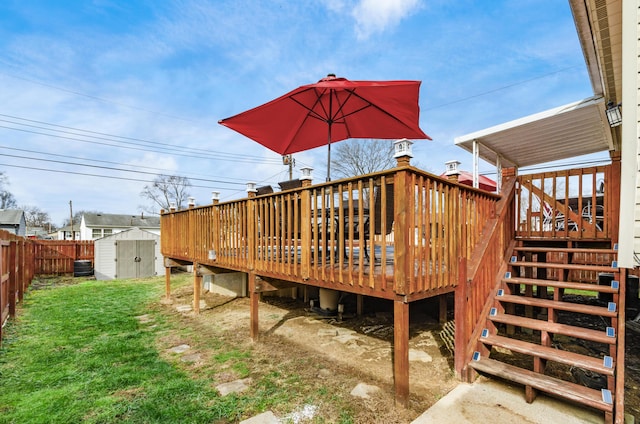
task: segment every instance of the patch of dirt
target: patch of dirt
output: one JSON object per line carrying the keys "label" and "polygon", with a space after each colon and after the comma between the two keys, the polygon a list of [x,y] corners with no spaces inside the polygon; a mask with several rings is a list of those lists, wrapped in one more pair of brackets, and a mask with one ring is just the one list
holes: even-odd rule
{"label": "patch of dirt", "polygon": [[[204,293],[199,316],[190,312],[177,312],[177,308],[192,305],[192,287],[184,287],[173,291],[171,302],[161,302],[180,316],[185,325],[194,326],[191,338],[168,335],[160,341],[166,356],[179,360],[175,354],[167,353],[170,348],[183,344],[192,346],[187,354],[200,354],[201,361],[187,365],[199,374],[209,374],[208,363],[214,354],[201,346],[197,339],[214,338],[220,344],[238,346],[238,349],[250,349],[252,353],[251,375],[264,375],[277,370],[285,381],[291,373],[297,375],[307,391],[324,391],[347,400],[355,416],[355,422],[380,423],[406,423],[412,421],[458,384],[452,369],[452,357],[439,336],[441,326],[427,314],[430,306],[411,305],[410,342],[410,400],[407,408],[395,406],[393,378],[393,321],[392,304],[370,299],[365,300],[365,315],[355,316],[355,295],[352,306],[347,302],[344,320],[317,314],[301,301],[289,298],[265,297],[259,304],[260,341],[255,344],[249,339],[249,298],[231,298],[211,293]],[[211,372],[212,386],[245,377],[231,367],[222,371]],[[381,388],[367,399],[354,397],[349,394],[359,383],[374,385]],[[340,411],[322,410],[322,418],[328,422],[339,421]],[[284,416],[288,411],[273,410],[279,416]]]}
{"label": "patch of dirt", "polygon": [[[201,313],[197,316],[190,310],[193,296],[192,287],[184,287],[173,292],[171,300],[161,302],[181,316],[185,325],[195,326],[193,334],[189,339],[169,336],[162,341],[166,349],[185,343],[192,346],[188,354],[200,354],[201,361],[182,365],[200,373],[207,373],[207,364],[215,353],[199,346],[198,338],[214,338],[220,343],[251,350],[253,361],[251,375],[263,375],[277,370],[285,380],[288,373],[299,375],[302,383],[310,390],[324,390],[349,400],[355,416],[355,422],[380,423],[407,423],[413,420],[458,384],[453,371],[453,357],[440,334],[444,330],[434,318],[438,305],[418,302],[411,304],[410,321],[410,400],[407,408],[396,406],[394,400],[393,371],[393,315],[391,302],[366,298],[364,315],[355,316],[355,299],[345,298],[346,308],[343,320],[318,314],[301,301],[285,297],[264,297],[259,306],[260,341],[254,344],[249,338],[249,298],[231,298],[207,292],[202,296]],[[626,352],[625,411],[640,418],[640,322],[637,331],[627,329]],[[557,335],[553,342],[561,344],[563,349],[582,353],[603,351],[603,355],[608,353],[608,347],[585,343],[578,344]],[[225,383],[244,377],[236,370],[229,368],[211,373],[212,385]],[[367,399],[352,397],[349,392],[360,383],[374,385],[382,389]],[[576,370],[550,363],[548,369],[549,373],[573,381],[580,377]],[[508,352],[497,352],[497,356],[509,357],[505,360],[530,369],[530,358],[522,360]],[[340,411],[322,411],[322,418],[328,422],[339,421]],[[584,326],[604,329],[606,322],[580,322]],[[275,409],[275,413],[282,417],[288,412]],[[561,315],[560,321],[570,319]],[[533,335],[521,334],[524,339]]]}
{"label": "patch of dirt", "polygon": [[66,286],[75,285],[88,280],[89,279],[94,279],[94,277],[84,277],[62,276],[36,276],[32,281],[28,289],[35,290],[49,289],[53,288]]}

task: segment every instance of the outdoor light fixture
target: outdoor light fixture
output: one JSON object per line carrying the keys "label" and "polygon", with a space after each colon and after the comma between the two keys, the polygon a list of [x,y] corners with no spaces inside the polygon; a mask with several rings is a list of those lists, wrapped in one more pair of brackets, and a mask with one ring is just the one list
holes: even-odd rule
{"label": "outdoor light fixture", "polygon": [[607,105],[606,113],[609,124],[611,128],[618,126],[622,123],[621,104],[615,105],[611,100]]}
{"label": "outdoor light fixture", "polygon": [[411,145],[412,147],[413,142],[405,138],[394,141],[394,152],[395,152],[393,157],[397,159],[397,158],[405,156],[409,157],[413,157],[412,150]]}
{"label": "outdoor light fixture", "polygon": [[210,192],[212,193],[211,197],[212,203],[214,203],[219,200],[220,192],[216,191],[214,191]]}
{"label": "outdoor light fixture", "polygon": [[176,202],[170,202],[170,209],[171,211],[175,211],[176,209]]}
{"label": "outdoor light fixture", "polygon": [[445,164],[446,169],[445,174],[446,176],[455,175],[459,175],[460,173],[459,168],[460,162],[456,160],[446,161]]}
{"label": "outdoor light fixture", "polygon": [[247,188],[247,190],[246,188],[247,193],[252,193],[250,192],[256,193],[257,191],[256,187],[256,183],[254,182],[247,182],[246,184]]}
{"label": "outdoor light fixture", "polygon": [[188,204],[190,207],[195,206],[195,197],[188,197]]}
{"label": "outdoor light fixture", "polygon": [[301,173],[300,181],[301,180],[312,180],[312,176],[311,174],[313,170],[313,168],[309,167],[304,167],[300,169]]}

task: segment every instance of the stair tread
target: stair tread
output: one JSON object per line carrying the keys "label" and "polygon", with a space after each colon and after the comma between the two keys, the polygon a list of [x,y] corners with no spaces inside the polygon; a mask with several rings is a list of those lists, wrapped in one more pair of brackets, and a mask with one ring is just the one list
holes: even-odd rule
{"label": "stair tread", "polygon": [[514,266],[532,267],[543,268],[556,269],[579,270],[601,272],[605,272],[612,273],[618,271],[618,268],[614,268],[608,265],[600,265],[578,264],[571,264],[551,262],[540,262],[518,261],[513,262],[509,262],[509,265]]}
{"label": "stair tread", "polygon": [[553,308],[559,310],[574,312],[592,315],[611,317],[617,316],[617,311],[609,311],[606,307],[589,305],[545,299],[539,298],[505,294],[505,295],[496,297],[496,300],[530,306],[535,306],[547,308]]}
{"label": "stair tread", "polygon": [[611,376],[614,374],[614,368],[608,368],[604,366],[603,358],[598,358],[542,345],[535,343],[519,340],[493,334],[480,338],[483,343],[508,349],[515,352],[531,355],[563,364],[575,366],[606,375]]}
{"label": "stair tread", "polygon": [[616,254],[619,252],[617,250],[609,248],[586,248],[564,247],[548,247],[532,246],[528,247],[524,246],[518,246],[514,248],[514,251],[524,252],[541,253],[547,252],[552,253],[585,253],[608,254]]}
{"label": "stair tread", "polygon": [[476,370],[482,372],[506,379],[526,386],[530,386],[538,390],[583,404],[585,404],[600,410],[607,412],[613,412],[613,405],[603,401],[601,391],[593,389],[570,382],[545,375],[500,362],[489,358],[482,358],[476,361],[471,361],[470,366]]}
{"label": "stair tread", "polygon": [[608,337],[606,332],[597,330],[583,328],[559,323],[540,320],[513,315],[501,313],[496,315],[487,317],[492,321],[540,331],[545,331],[556,334],[560,334],[581,339],[608,344],[615,344],[617,337]]}
{"label": "stair tread", "polygon": [[563,281],[558,281],[539,279],[519,277],[514,277],[510,278],[503,278],[503,282],[511,284],[518,284],[535,285],[560,288],[582,290],[607,293],[617,293],[619,289],[615,289],[608,285],[602,285],[586,283],[569,282]]}

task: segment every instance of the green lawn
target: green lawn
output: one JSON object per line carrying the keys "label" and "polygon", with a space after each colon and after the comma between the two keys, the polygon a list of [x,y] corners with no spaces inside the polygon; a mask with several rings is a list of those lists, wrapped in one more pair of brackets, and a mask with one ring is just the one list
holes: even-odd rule
{"label": "green lawn", "polygon": [[[163,278],[132,281],[86,281],[78,284],[30,291],[20,309],[17,320],[10,320],[0,354],[0,423],[111,423],[116,422],[139,423],[201,423],[234,422],[288,401],[294,395],[290,388],[298,384],[296,374],[287,373],[285,378],[277,369],[252,376],[254,382],[252,390],[246,394],[221,397],[211,383],[211,376],[223,369],[232,369],[240,378],[251,374],[252,351],[241,347],[223,346],[209,339],[211,349],[217,350],[205,373],[189,373],[185,366],[162,355],[157,348],[159,339],[172,332],[195,331],[181,328],[179,318],[157,304],[164,287]],[[346,423],[354,421],[340,400],[336,400],[340,412],[339,421]],[[326,401],[331,395],[319,391],[314,395],[306,395],[319,402]],[[153,325],[143,325],[138,317],[147,314]]]}

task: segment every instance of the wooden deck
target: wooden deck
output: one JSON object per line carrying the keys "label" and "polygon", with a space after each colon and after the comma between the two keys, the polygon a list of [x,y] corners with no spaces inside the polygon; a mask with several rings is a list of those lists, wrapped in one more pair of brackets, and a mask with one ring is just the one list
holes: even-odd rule
{"label": "wooden deck", "polygon": [[[601,241],[612,242],[611,234],[617,234],[616,177],[619,173],[614,166],[608,166],[516,177],[515,169],[503,169],[502,193],[498,195],[464,186],[411,167],[407,161],[399,160],[398,167],[384,172],[314,185],[305,180],[300,188],[261,195],[250,193],[247,198],[184,210],[163,212],[161,216],[161,247],[167,269],[167,296],[170,291],[170,266],[194,264],[194,304],[197,312],[202,274],[234,271],[247,273],[251,314],[250,335],[258,339],[258,301],[260,292],[295,284],[329,289],[392,300],[394,305],[394,380],[397,402],[407,404],[409,393],[408,331],[410,302],[455,291],[455,368],[461,378],[470,379],[474,373],[469,365],[492,307],[496,290],[509,266],[509,258],[520,239],[562,241],[574,249],[580,243]],[[598,251],[580,252],[571,253],[573,260],[593,261]],[[573,285],[593,278],[593,270],[581,271],[577,269],[571,274],[581,276]],[[549,267],[550,278],[555,271],[561,286],[569,272]]]}

